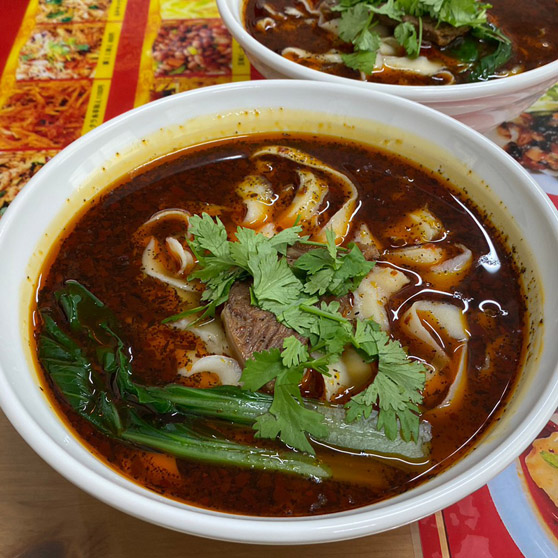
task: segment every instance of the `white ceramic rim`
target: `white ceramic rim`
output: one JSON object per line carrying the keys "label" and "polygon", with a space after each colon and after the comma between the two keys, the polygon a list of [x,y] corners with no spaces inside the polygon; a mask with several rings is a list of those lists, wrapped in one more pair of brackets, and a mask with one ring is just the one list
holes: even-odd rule
{"label": "white ceramic rim", "polygon": [[[531,443],[555,411],[558,401],[558,365],[554,368],[552,385],[538,405],[532,409],[522,422],[523,427],[496,445],[490,456],[453,480],[430,490],[428,500],[420,494],[407,497],[404,502],[391,503],[395,499],[389,499],[370,509],[362,508],[330,515],[295,518],[257,518],[219,513],[189,506],[177,508],[146,496],[151,493],[144,488],[145,496],[110,482],[66,453],[29,414],[17,398],[4,371],[0,366],[0,404],[8,419],[32,448],[50,465],[75,485],[109,505],[141,519],[182,532],[220,540],[261,544],[309,544],[347,540],[401,526],[431,514],[463,498],[479,488],[501,471]],[[29,203],[47,170],[86,148],[90,140],[108,138],[114,128],[125,128],[128,119],[155,112],[157,108],[169,108],[175,103],[203,101],[204,94],[226,94],[238,89],[283,92],[299,87],[322,92],[326,89],[333,97],[345,95],[365,96],[372,102],[376,99],[392,106],[395,111],[400,107],[423,113],[438,124],[481,144],[488,156],[519,173],[530,189],[533,201],[554,231],[554,235],[558,240],[558,213],[548,197],[524,169],[495,144],[480,134],[449,117],[429,108],[401,98],[341,85],[316,82],[283,80],[268,80],[219,85],[174,95],[129,111],[102,125],[73,143],[43,167],[16,198],[0,222],[0,241],[4,240],[11,223],[17,216],[17,208]]]}
{"label": "white ceramic rim", "polygon": [[221,16],[234,38],[249,52],[256,53],[261,62],[278,72],[294,79],[307,79],[355,86],[403,97],[422,103],[453,102],[513,93],[552,79],[558,80],[558,60],[528,71],[508,77],[489,81],[466,84],[458,84],[445,87],[439,86],[408,86],[378,83],[371,83],[333,75],[308,68],[285,58],[266,47],[249,34],[240,22],[240,17],[233,12],[233,6],[237,1],[241,7],[244,0],[216,0]]}

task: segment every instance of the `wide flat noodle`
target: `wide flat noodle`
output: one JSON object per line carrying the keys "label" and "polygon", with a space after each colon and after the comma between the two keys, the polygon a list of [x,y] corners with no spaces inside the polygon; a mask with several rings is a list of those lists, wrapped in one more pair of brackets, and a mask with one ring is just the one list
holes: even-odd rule
{"label": "wide flat noodle", "polygon": [[334,232],[337,244],[342,243],[345,238],[349,233],[351,226],[351,220],[356,208],[356,202],[358,195],[357,189],[352,182],[342,173],[331,167],[314,157],[297,149],[283,146],[269,146],[259,150],[251,156],[254,158],[269,155],[274,155],[287,159],[305,166],[311,167],[336,177],[344,187],[346,200],[341,207],[322,228],[313,235],[313,239],[319,242],[326,242],[326,232],[329,228]]}
{"label": "wide flat noodle", "polygon": [[[461,404],[467,385],[467,375],[468,343],[470,335],[465,318],[460,308],[448,303],[432,301],[416,301],[402,317],[401,326],[406,333],[421,342],[432,357],[428,359],[431,365],[427,370],[427,375],[425,389],[425,400],[439,393],[446,393],[445,397],[436,407],[441,408]],[[451,382],[448,389],[447,381]]]}

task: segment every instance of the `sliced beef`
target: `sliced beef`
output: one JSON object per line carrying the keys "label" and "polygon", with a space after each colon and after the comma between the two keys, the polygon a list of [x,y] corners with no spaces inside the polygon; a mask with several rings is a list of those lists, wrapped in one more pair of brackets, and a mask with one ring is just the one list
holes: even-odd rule
{"label": "sliced beef", "polygon": [[272,313],[258,308],[250,304],[250,298],[249,285],[245,283],[235,283],[231,289],[228,301],[224,306],[221,317],[230,347],[238,361],[243,366],[253,353],[276,348],[282,348],[284,339],[293,335],[299,339],[302,343],[307,344],[308,340],[280,323]]}
{"label": "sliced beef", "polygon": [[[467,26],[455,27],[446,23],[439,23],[429,17],[422,17],[422,25],[423,39],[427,40],[441,47],[448,45],[450,43],[457,38],[466,34],[471,29]],[[405,16],[403,21],[409,21],[414,25],[418,32],[419,26],[418,19],[412,16]]]}

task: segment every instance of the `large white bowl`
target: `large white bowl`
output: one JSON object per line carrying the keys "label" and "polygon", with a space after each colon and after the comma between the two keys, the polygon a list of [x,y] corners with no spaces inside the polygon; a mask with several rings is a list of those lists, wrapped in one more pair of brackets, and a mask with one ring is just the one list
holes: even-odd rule
{"label": "large white bowl", "polygon": [[269,49],[252,37],[245,29],[242,18],[242,11],[245,0],[217,0],[218,9],[225,24],[233,36],[243,48],[251,63],[264,77],[274,79],[286,78],[315,80],[341,84],[350,84],[367,89],[391,94],[419,102],[455,118],[481,132],[487,132],[503,122],[514,118],[531,105],[550,87],[558,81],[558,60],[533,70],[506,78],[486,82],[445,86],[407,86],[365,82],[332,75],[305,67],[285,58]]}
{"label": "large white bowl", "polygon": [[[497,146],[457,121],[410,101],[358,88],[307,81],[259,81],[212,87],[173,96],[128,112],[79,139],[45,165],[17,197],[0,222],[0,259],[3,263],[0,286],[0,403],[8,418],[37,453],[69,480],[108,504],[147,521],[192,534],[232,541],[281,544],[310,543],[349,539],[400,526],[452,504],[478,488],[503,469],[535,438],[558,404],[558,291],[555,284],[558,277],[558,220],[553,206],[527,173]],[[461,188],[466,188],[481,209],[490,214],[495,225],[504,231],[523,267],[531,318],[531,346],[525,370],[503,416],[463,459],[439,476],[397,497],[360,509],[324,516],[289,519],[246,517],[203,510],[167,499],[135,484],[105,465],[81,444],[60,419],[41,390],[34,364],[30,312],[44,256],[73,214],[115,178],[149,160],[180,147],[238,133],[278,130],[314,132],[356,139],[400,152],[447,176]]]}

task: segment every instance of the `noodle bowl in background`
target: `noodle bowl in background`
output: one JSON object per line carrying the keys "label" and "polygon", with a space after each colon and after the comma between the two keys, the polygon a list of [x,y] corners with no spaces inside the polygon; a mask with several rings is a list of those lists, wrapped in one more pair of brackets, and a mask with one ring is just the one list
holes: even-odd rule
{"label": "noodle bowl in background", "polygon": [[218,8],[225,24],[233,36],[241,45],[251,62],[265,78],[287,78],[315,80],[356,86],[375,91],[389,93],[419,102],[449,115],[482,132],[487,132],[502,122],[514,118],[531,105],[550,87],[558,80],[558,60],[551,61],[539,67],[500,79],[475,83],[462,83],[450,86],[426,85],[394,85],[390,83],[374,83],[326,73],[297,63],[282,56],[255,39],[247,30],[244,23],[244,0],[217,0]]}
{"label": "noodle bowl in background", "polygon": [[[555,293],[544,285],[550,285],[557,272],[556,263],[545,257],[558,241],[555,212],[528,176],[492,143],[447,118],[405,101],[343,87],[305,82],[265,82],[212,88],[172,97],[128,113],[76,142],[46,166],[15,201],[2,220],[1,253],[13,262],[13,274],[0,280],[7,309],[0,322],[2,334],[0,390],[4,410],[30,444],[64,475],[105,501],[139,517],[186,532],[230,540],[275,543],[296,543],[335,540],[368,534],[409,522],[451,503],[485,483],[528,445],[551,414],[556,404],[556,347],[544,340],[555,335],[556,322],[548,310],[557,302]],[[527,329],[531,344],[526,355],[526,363],[506,411],[472,451],[438,476],[389,500],[355,510],[312,518],[262,521],[251,515],[241,517],[196,509],[145,490],[108,468],[71,436],[41,392],[31,353],[26,349],[30,333],[29,306],[45,252],[51,248],[63,225],[85,209],[83,200],[92,200],[102,189],[139,166],[178,149],[237,134],[274,133],[281,131],[343,137],[407,156],[446,178],[475,202],[497,228],[505,231],[507,245],[514,247],[514,259],[522,268],[529,319]],[[262,228],[265,208],[250,206],[249,185],[240,174],[237,202],[242,210],[231,222]],[[167,260],[150,257],[148,237],[156,233],[147,229],[166,216],[156,213],[162,205],[138,220],[136,231],[143,226],[143,269],[157,282],[155,263]],[[354,202],[349,185],[330,177],[346,193],[332,197],[330,214],[308,231],[319,239],[323,226],[346,208]],[[442,227],[452,229],[433,205],[428,213],[421,205],[420,229],[434,242]],[[478,252],[470,243],[458,241],[438,264],[453,261],[465,273],[470,253]],[[298,168],[299,180],[306,179],[309,191],[329,173],[304,164]],[[273,222],[289,226],[291,201],[274,213]],[[384,236],[397,240],[401,230],[414,230],[395,220]],[[261,162],[273,162],[276,135]],[[413,253],[393,246],[391,250],[402,258],[413,258]],[[437,306],[415,306],[416,313],[437,311]],[[438,284],[431,265],[430,282],[451,290],[451,285]],[[339,97],[348,100],[342,112],[336,111]],[[482,263],[494,266],[496,261],[487,254]],[[426,129],[438,139],[433,142],[422,135]],[[360,237],[364,252],[367,244],[365,231]],[[182,250],[172,242],[166,245],[180,254]],[[430,405],[443,404],[447,394]],[[43,180],[57,187],[43,188]],[[304,152],[303,145],[289,147]],[[141,180],[135,171],[130,178]],[[20,282],[26,274],[31,281]],[[457,335],[458,344],[466,340]]]}

